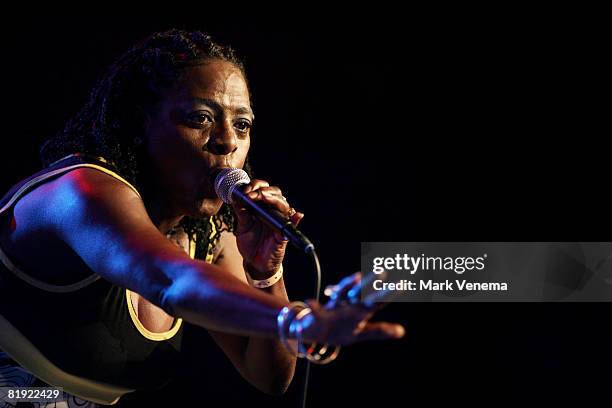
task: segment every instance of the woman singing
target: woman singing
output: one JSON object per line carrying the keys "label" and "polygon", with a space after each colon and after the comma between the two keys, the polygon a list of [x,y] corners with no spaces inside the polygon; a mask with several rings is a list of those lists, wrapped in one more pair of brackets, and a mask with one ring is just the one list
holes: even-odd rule
{"label": "woman singing", "polygon": [[[127,392],[161,387],[170,379],[181,349],[182,321],[205,327],[243,377],[264,393],[283,394],[294,376],[297,345],[303,352],[305,344],[345,345],[368,339],[400,338],[404,328],[393,323],[369,322],[374,310],[361,304],[345,303],[349,290],[359,284],[359,274],[346,278],[338,284],[334,300],[326,304],[291,302],[284,287],[282,263],[288,241],[282,235],[268,228],[238,204],[226,205],[216,195],[212,182],[220,168],[239,168],[249,172],[248,155],[254,117],[244,67],[230,48],[216,44],[204,33],[173,30],[154,34],[122,55],[95,86],[86,105],[60,132],[41,147],[44,169],[13,186],[0,202],[0,350],[0,380],[6,385],[63,387],[70,397],[91,404],[114,404]],[[250,198],[282,213],[296,225],[304,215],[292,208],[280,189],[262,180],[252,180],[244,190]]]}

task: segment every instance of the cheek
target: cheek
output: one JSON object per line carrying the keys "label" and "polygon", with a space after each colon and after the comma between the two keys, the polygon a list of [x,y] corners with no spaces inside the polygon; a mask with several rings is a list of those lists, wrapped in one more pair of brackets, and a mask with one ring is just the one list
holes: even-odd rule
{"label": "cheek", "polygon": [[237,156],[236,160],[237,164],[233,167],[242,168],[243,168],[250,148],[250,138],[245,139],[247,140],[242,141],[243,145],[240,145],[238,158]]}
{"label": "cheek", "polygon": [[170,162],[174,162],[175,166],[188,161],[197,152],[200,134],[192,129],[186,129],[179,127],[169,127],[159,128],[153,133],[151,133],[148,139],[148,150],[151,157],[158,163]]}

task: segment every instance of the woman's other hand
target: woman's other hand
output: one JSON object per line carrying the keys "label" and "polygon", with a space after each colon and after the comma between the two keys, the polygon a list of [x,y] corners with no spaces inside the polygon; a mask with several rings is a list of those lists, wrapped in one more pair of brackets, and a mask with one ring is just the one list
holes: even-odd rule
{"label": "woman's other hand", "polygon": [[370,322],[376,311],[383,307],[386,303],[365,304],[359,301],[361,286],[361,273],[356,273],[341,280],[333,289],[328,302],[324,305],[312,300],[307,301],[313,313],[305,316],[302,323],[303,336],[305,340],[338,345],[346,345],[367,340],[399,339],[404,336],[405,330],[402,325],[388,322]]}

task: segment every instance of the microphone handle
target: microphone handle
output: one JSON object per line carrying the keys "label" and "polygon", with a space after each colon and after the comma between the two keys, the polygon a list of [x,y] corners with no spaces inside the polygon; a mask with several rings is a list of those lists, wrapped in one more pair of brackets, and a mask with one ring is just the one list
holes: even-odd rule
{"label": "microphone handle", "polygon": [[241,186],[233,189],[232,198],[240,203],[267,226],[272,229],[278,231],[296,247],[301,251],[307,254],[315,249],[311,241],[294,226],[288,218],[278,211],[253,201],[247,195],[241,191]]}

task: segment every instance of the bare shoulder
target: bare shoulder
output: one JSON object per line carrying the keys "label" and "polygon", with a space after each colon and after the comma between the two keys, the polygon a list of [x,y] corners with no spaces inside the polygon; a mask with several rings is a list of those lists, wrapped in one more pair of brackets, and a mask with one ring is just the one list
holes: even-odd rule
{"label": "bare shoulder", "polygon": [[17,203],[14,208],[15,215],[20,214],[33,216],[37,215],[36,219],[29,219],[33,222],[37,220],[43,222],[48,221],[48,218],[76,208],[77,206],[107,200],[111,202],[121,202],[125,200],[135,200],[140,201],[138,194],[131,189],[128,185],[112,176],[96,169],[88,168],[77,168],[37,187],[22,197]]}
{"label": "bare shoulder", "polygon": [[[77,219],[82,217],[88,206],[91,210],[92,203],[106,201],[117,204],[126,200],[134,203],[140,200],[138,196],[129,186],[113,177],[98,170],[89,168],[77,168],[38,186],[21,197],[10,212],[3,218],[0,227],[0,243],[10,259],[33,277],[55,284],[64,284],[71,283],[88,275],[87,265],[61,237],[66,232],[78,225]],[[62,265],[61,271],[49,267],[49,265]]]}
{"label": "bare shoulder", "polygon": [[99,200],[107,200],[112,203],[121,203],[127,201],[131,204],[140,203],[139,207],[143,207],[140,196],[126,183],[110,175],[96,169],[88,168],[78,168],[69,172],[50,183],[56,194],[56,198],[62,201],[65,199],[81,201],[85,203],[92,202],[99,202]]}
{"label": "bare shoulder", "polygon": [[77,168],[39,186],[21,198],[14,207],[13,214],[17,221],[22,220],[23,231],[16,231],[17,238],[23,233],[30,236],[35,232],[43,232],[52,233],[59,237],[67,235],[85,219],[94,223],[104,212],[114,211],[123,212],[126,216],[137,214],[141,216],[147,213],[138,194],[125,183],[110,175],[96,169],[88,168]]}
{"label": "bare shoulder", "polygon": [[[123,182],[96,169],[78,168],[30,192],[15,208],[14,215],[17,225],[23,224],[20,235],[23,239],[16,248],[22,256],[28,255],[28,246],[46,247],[44,255],[30,258],[37,258],[38,265],[29,264],[34,269],[42,270],[48,274],[65,276],[67,267],[63,257],[70,257],[85,268],[89,274],[94,273],[113,284],[130,289],[165,311],[168,305],[165,293],[172,283],[197,268],[202,267],[163,235],[152,222],[139,195]],[[40,231],[47,233],[48,241],[45,237]]]}

